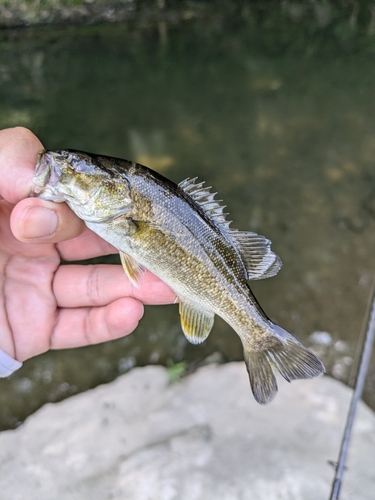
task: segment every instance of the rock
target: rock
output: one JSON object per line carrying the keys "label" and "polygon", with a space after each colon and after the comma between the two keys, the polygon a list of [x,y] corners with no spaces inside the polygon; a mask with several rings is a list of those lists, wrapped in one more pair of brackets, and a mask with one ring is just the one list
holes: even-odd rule
{"label": "rock", "polygon": [[313,343],[318,345],[329,346],[332,344],[332,336],[330,333],[323,331],[315,331],[310,335],[309,340]]}
{"label": "rock", "polygon": [[[0,499],[88,500],[312,500],[328,498],[334,471],[328,462],[337,458],[351,393],[350,389],[328,377],[307,381],[297,381],[290,385],[281,382],[279,395],[269,406],[259,406],[252,398],[244,363],[206,366],[175,384],[169,386],[166,368],[159,367],[136,368],[114,381],[59,403],[46,405],[33,415],[20,428],[0,433]],[[375,489],[375,416],[362,402],[358,412],[340,500],[371,500]]]}

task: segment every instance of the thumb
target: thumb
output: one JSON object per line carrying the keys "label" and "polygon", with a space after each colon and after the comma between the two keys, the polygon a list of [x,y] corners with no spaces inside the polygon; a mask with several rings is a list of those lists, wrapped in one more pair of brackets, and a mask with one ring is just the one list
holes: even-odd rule
{"label": "thumb", "polygon": [[30,198],[20,201],[14,208],[11,217],[11,229],[15,237],[21,241],[29,243],[55,243],[74,238],[80,235],[86,227],[83,221],[76,216],[65,203],[55,203],[35,198]]}

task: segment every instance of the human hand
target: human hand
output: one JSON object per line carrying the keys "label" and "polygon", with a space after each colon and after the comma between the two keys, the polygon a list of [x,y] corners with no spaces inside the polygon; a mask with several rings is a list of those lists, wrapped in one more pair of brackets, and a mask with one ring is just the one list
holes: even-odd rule
{"label": "human hand", "polygon": [[69,348],[108,341],[131,333],[137,326],[143,314],[143,304],[163,304],[174,303],[175,293],[151,273],[146,273],[139,288],[132,286],[120,265],[61,265],[61,258],[66,261],[87,259],[101,255],[117,253],[116,249],[89,230],[65,203],[54,203],[29,197],[38,152],[44,148],[37,137],[27,129],[19,127],[0,131],[0,349],[20,362],[50,349]]}

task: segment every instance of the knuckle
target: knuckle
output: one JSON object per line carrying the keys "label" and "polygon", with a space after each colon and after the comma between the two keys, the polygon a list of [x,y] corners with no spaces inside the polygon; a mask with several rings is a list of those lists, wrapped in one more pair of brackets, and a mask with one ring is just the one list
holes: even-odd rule
{"label": "knuckle", "polygon": [[100,273],[98,267],[94,265],[88,265],[87,290],[87,294],[91,303],[94,305],[98,305],[101,304],[101,292],[100,277]]}

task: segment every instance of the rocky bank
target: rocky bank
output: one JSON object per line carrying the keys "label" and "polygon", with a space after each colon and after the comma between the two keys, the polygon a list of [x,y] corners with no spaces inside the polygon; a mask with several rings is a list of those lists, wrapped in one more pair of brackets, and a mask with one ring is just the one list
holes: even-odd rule
{"label": "rocky bank", "polygon": [[[270,405],[263,407],[256,404],[251,395],[244,363],[231,363],[224,365],[209,365],[176,383],[169,385],[167,369],[160,367],[137,368],[110,383],[56,404],[48,404],[33,415],[20,427],[0,434],[0,498],[16,500],[88,500],[204,500],[315,500],[328,498],[334,471],[329,462],[336,460],[351,394],[351,390],[329,377],[289,384],[280,382],[279,395]],[[375,415],[362,403],[357,418],[340,500],[371,500],[375,489]]]}

